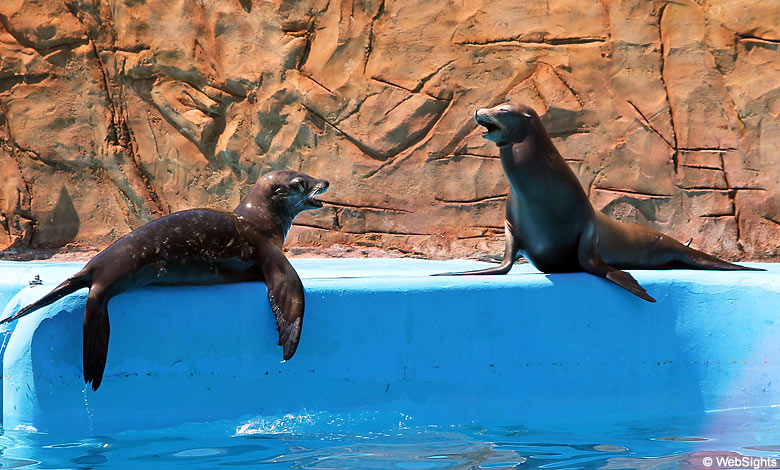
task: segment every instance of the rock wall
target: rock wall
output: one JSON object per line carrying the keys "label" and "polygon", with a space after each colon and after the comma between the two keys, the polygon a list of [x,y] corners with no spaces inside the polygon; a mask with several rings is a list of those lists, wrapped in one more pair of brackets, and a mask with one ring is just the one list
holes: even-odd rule
{"label": "rock wall", "polygon": [[327,208],[300,216],[287,242],[291,253],[357,254],[377,251],[438,258],[500,256],[503,250],[503,209],[507,186],[494,145],[482,139],[472,117],[474,110],[510,99],[531,104],[541,115],[556,145],[578,175],[595,206],[617,219],[645,224],[729,259],[770,259],[780,254],[780,3],[755,0],[536,0],[446,1],[430,2],[375,0],[3,0],[0,5],[0,248],[7,255],[96,249],[162,214],[193,207],[232,209],[259,175],[274,168],[294,168],[332,181]]}

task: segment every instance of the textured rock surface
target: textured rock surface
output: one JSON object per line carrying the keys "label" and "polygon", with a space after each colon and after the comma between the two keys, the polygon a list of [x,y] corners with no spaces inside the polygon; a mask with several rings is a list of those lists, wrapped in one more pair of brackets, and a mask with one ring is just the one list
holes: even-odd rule
{"label": "textured rock surface", "polygon": [[780,254],[780,3],[755,0],[602,0],[423,2],[407,1],[111,0],[6,0],[0,3],[0,242],[6,254],[96,249],[163,213],[194,207],[232,208],[261,173],[285,166],[331,180],[327,208],[301,216],[287,243],[292,253],[320,251],[335,254],[386,252],[434,257],[499,257],[503,248],[503,206],[507,187],[494,145],[483,140],[471,117],[476,107],[495,105],[508,97],[534,105],[597,208],[619,219],[643,223],[728,259],[769,259]]}

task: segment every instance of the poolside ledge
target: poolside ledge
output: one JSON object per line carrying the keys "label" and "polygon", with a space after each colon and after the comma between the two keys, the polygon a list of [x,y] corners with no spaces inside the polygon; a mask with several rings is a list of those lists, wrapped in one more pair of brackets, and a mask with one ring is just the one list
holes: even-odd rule
{"label": "poolside ledge", "polygon": [[[584,273],[545,275],[528,265],[519,265],[507,276],[429,277],[431,273],[480,267],[482,262],[402,259],[294,259],[294,264],[306,288],[306,314],[300,346],[293,359],[283,363],[264,283],[252,283],[198,287],[150,287],[121,295],[110,301],[111,339],[104,381],[97,393],[85,389],[82,377],[82,320],[86,289],[78,292],[5,327],[3,334],[3,424],[6,429],[33,429],[43,432],[109,433],[129,429],[164,427],[186,422],[319,411],[339,412],[370,411],[405,413],[419,422],[456,423],[483,421],[533,425],[687,415],[737,407],[780,405],[780,264],[759,264],[768,272],[632,271],[633,275],[659,302],[650,304],[603,280]],[[80,268],[78,264],[3,263],[0,290],[7,297],[19,290],[5,307],[4,318],[45,294],[60,281]],[[39,274],[46,285],[26,286],[33,274]]]}

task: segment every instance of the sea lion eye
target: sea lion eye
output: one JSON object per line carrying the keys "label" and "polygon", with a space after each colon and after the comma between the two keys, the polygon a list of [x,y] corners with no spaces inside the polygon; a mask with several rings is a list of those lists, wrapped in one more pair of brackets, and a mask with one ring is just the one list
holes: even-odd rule
{"label": "sea lion eye", "polygon": [[297,179],[290,182],[290,188],[297,192],[304,192],[306,188],[305,182]]}
{"label": "sea lion eye", "polygon": [[272,188],[272,193],[276,195],[284,192],[284,187],[280,185],[273,185]]}

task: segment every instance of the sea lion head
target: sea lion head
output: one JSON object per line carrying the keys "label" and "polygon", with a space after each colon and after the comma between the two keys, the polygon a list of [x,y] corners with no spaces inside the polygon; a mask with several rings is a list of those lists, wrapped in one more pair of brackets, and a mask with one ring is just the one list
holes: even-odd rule
{"label": "sea lion head", "polygon": [[300,172],[289,170],[279,170],[264,174],[255,184],[239,207],[239,212],[243,212],[270,206],[276,210],[282,210],[288,217],[293,218],[302,211],[319,208],[323,206],[322,202],[318,200],[317,196],[327,191],[329,185],[328,181],[315,178]]}
{"label": "sea lion head", "polygon": [[288,206],[293,214],[308,210],[319,208],[323,206],[322,202],[315,197],[327,191],[329,185],[328,181],[315,178],[300,172],[289,170],[267,172],[262,178],[263,182],[266,187],[267,197],[277,205]]}
{"label": "sea lion head", "polygon": [[522,142],[534,128],[534,124],[538,121],[538,116],[532,108],[526,105],[510,103],[505,103],[491,108],[480,108],[475,113],[475,122],[487,129],[481,136],[495,143],[500,147]]}

